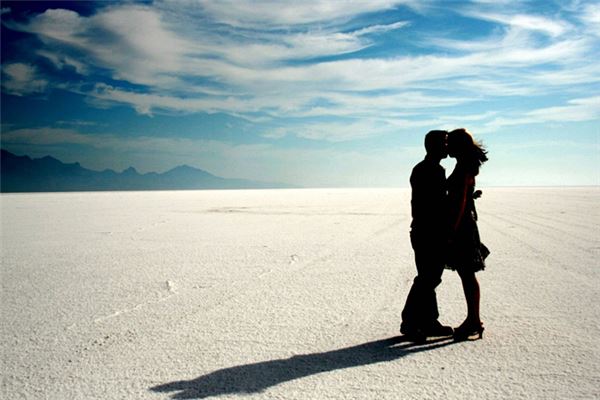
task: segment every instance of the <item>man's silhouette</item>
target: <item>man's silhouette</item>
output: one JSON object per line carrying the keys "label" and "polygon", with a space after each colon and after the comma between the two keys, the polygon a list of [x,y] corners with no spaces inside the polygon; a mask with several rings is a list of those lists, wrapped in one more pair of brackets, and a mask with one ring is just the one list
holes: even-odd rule
{"label": "man's silhouette", "polygon": [[401,333],[416,339],[424,339],[428,336],[444,336],[452,334],[452,328],[441,325],[438,321],[439,314],[437,304],[435,289],[441,282],[441,278],[445,265],[445,250],[447,242],[446,178],[444,168],[440,165],[440,161],[447,157],[447,131],[434,130],[429,132],[425,137],[426,158],[414,167],[410,179],[412,191],[411,207],[412,211],[411,242],[415,255],[417,274],[407,298],[402,315]]}

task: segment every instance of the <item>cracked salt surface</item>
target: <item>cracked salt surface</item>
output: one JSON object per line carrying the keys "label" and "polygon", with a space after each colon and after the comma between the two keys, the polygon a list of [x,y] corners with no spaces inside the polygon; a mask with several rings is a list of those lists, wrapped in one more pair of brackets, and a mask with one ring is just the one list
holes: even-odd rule
{"label": "cracked salt surface", "polygon": [[[415,270],[408,238],[410,215],[408,190],[295,190],[81,193],[1,195],[2,293],[0,330],[2,347],[1,398],[39,398],[166,399],[170,398],[387,399],[591,399],[600,397],[599,307],[600,188],[493,189],[486,189],[478,203],[482,238],[492,251],[487,270],[479,274],[482,291],[482,314],[486,327],[483,340],[457,343],[448,340],[416,346],[397,340],[399,316]],[[446,270],[438,294],[442,322],[457,326],[465,316],[465,308],[459,278]]]}
{"label": "cracked salt surface", "polygon": [[132,312],[156,303],[165,301],[177,294],[175,290],[175,285],[173,281],[167,280],[165,283],[165,288],[168,293],[167,295],[162,295],[161,293],[157,293],[157,298],[148,300],[130,307],[129,307],[115,311],[110,314],[106,316],[95,318],[94,321],[96,323],[100,323],[108,319],[113,318],[119,316],[123,314]]}

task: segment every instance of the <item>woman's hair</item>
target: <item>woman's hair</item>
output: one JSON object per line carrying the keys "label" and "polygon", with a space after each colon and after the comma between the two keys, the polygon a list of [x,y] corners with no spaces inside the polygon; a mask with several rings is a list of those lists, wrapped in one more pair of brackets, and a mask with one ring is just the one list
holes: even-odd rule
{"label": "woman's hair", "polygon": [[487,152],[483,145],[474,140],[471,134],[465,128],[459,128],[448,133],[448,146],[450,151],[454,153],[458,161],[459,161],[464,165],[475,175],[477,175],[479,171],[479,167],[488,160]]}

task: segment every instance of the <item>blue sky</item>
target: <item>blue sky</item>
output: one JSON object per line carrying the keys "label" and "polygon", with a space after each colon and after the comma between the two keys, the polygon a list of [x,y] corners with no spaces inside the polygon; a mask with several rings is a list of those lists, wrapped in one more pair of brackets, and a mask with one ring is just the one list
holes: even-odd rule
{"label": "blue sky", "polygon": [[490,159],[480,174],[479,185],[600,185],[600,16],[600,1],[405,0],[323,1],[174,0],[157,2],[2,2],[2,149],[35,157],[49,155],[96,170],[135,168],[141,172],[164,171],[185,163],[221,176],[283,182],[307,187],[370,186],[406,187],[412,166],[423,157],[422,137],[429,130],[465,127],[488,147]]}

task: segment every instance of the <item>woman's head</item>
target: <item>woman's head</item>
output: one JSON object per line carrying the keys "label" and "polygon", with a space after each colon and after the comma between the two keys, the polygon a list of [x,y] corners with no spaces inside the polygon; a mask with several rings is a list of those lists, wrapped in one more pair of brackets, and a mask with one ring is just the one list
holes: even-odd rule
{"label": "woman's head", "polygon": [[448,133],[448,152],[449,156],[457,159],[457,162],[467,166],[473,173],[477,174],[480,166],[488,160],[487,152],[483,146],[475,141],[470,133],[465,128],[459,128]]}

